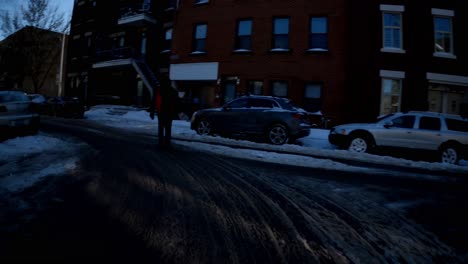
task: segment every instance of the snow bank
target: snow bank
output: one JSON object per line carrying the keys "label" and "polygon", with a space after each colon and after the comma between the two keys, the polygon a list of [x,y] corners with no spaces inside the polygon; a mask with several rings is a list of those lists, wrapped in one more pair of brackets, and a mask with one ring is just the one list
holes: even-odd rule
{"label": "snow bank", "polygon": [[[173,137],[188,140],[200,141],[208,143],[219,143],[242,147],[260,148],[266,151],[282,151],[291,152],[298,155],[304,154],[317,156],[325,159],[336,158],[378,164],[404,166],[416,168],[453,171],[467,173],[468,171],[468,161],[461,161],[459,166],[433,162],[413,161],[405,159],[386,156],[373,155],[364,153],[354,153],[344,150],[339,150],[333,145],[328,142],[329,129],[311,129],[310,135],[298,140],[298,145],[287,145],[277,146],[249,141],[207,136],[200,136],[190,129],[190,123],[186,121],[176,120],[173,123]],[[85,115],[87,119],[97,121],[102,124],[110,126],[128,129],[146,133],[154,134],[157,129],[157,118],[154,120],[150,120],[148,112],[137,108],[106,105],[93,107]],[[119,116],[114,114],[119,111],[123,113]]]}
{"label": "snow bank", "polygon": [[45,152],[52,150],[57,151],[63,151],[68,149],[71,146],[62,140],[50,136],[40,135],[35,136],[20,137],[8,140],[0,144],[0,161],[12,160],[23,156],[35,154]]}
{"label": "snow bank", "polygon": [[17,192],[29,187],[49,176],[62,175],[67,172],[76,168],[79,158],[79,153],[86,145],[83,143],[79,143],[43,134],[34,136],[20,137],[0,143],[0,189],[10,192]]}

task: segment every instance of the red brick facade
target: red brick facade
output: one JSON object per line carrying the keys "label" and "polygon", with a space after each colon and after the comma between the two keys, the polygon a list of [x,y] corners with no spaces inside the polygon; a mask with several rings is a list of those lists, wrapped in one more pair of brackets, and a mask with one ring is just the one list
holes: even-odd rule
{"label": "red brick facade", "polygon": [[[208,86],[206,107],[216,104],[216,95],[223,99],[223,84],[226,80],[236,78],[236,89],[239,96],[247,91],[248,80],[263,81],[263,95],[272,95],[271,82],[275,80],[288,81],[288,92],[287,97],[292,99],[299,104],[303,105],[305,83],[316,83],[322,85],[321,99],[323,107],[322,112],[333,118],[340,118],[343,114],[345,79],[345,39],[346,25],[345,0],[318,1],[304,0],[295,1],[273,0],[252,0],[248,1],[236,0],[218,0],[199,5],[194,5],[192,0],[182,0],[174,21],[171,64],[210,62],[219,62],[218,80],[210,83],[199,82],[200,86]],[[308,37],[310,25],[311,16],[328,17],[328,51],[320,52],[308,52]],[[289,52],[276,53],[271,51],[272,47],[273,17],[289,17]],[[250,53],[238,53],[234,52],[237,23],[238,19],[252,19],[252,47]],[[198,55],[192,54],[193,28],[198,23],[207,23],[206,54]],[[186,86],[197,90],[197,81],[179,81],[179,89],[183,90]]]}
{"label": "red brick facade", "polygon": [[[280,90],[282,96],[288,97],[310,112],[320,111],[335,124],[345,122],[370,121],[379,115],[395,111],[427,110],[452,114],[468,114],[468,38],[464,37],[464,28],[468,23],[468,0],[432,0],[422,1],[400,0],[369,0],[365,2],[353,0],[167,0],[163,1],[135,0],[80,0],[75,6],[73,18],[68,65],[67,94],[80,96],[93,103],[99,103],[98,98],[120,98],[117,103],[147,105],[150,96],[142,86],[142,80],[132,66],[116,64],[124,55],[128,59],[144,59],[153,72],[162,75],[168,74],[184,95],[187,115],[198,109],[221,105],[226,101],[249,91],[249,84],[253,81],[263,89],[259,93],[272,96]],[[238,51],[239,20],[248,20],[249,48]],[[149,7],[138,21],[119,23],[125,16],[125,10],[133,9],[140,13],[143,6]],[[383,19],[389,15],[399,17],[400,25],[389,30]],[[314,37],[326,42],[326,48],[311,49],[309,40]],[[311,36],[312,19],[323,21],[320,29]],[[392,38],[395,32],[400,36],[387,46],[384,32]],[[288,42],[287,49],[273,49],[275,43],[283,45]],[[448,50],[440,50],[441,40],[452,48]],[[444,37],[437,37],[437,27],[445,33]],[[286,39],[284,18],[288,18]],[[198,24],[199,36],[195,39],[195,29]],[[278,36],[274,38],[275,22]],[[107,59],[108,54],[118,55]],[[392,47],[397,41],[398,47]],[[199,48],[204,52],[195,52]],[[104,63],[95,63],[105,59]]]}

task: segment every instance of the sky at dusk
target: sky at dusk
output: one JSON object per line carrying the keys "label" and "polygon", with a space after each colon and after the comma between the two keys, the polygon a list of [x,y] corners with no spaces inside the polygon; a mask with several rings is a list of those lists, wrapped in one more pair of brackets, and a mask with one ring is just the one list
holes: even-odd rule
{"label": "sky at dusk", "polygon": [[[0,15],[2,15],[6,13],[7,12],[11,14],[19,10],[22,5],[26,6],[28,1],[26,0],[0,0]],[[49,0],[52,7],[53,6],[58,6],[59,10],[59,12],[63,12],[65,16],[65,21],[71,20],[72,12],[73,8],[74,0]],[[7,37],[0,33],[0,42],[3,38]]]}
{"label": "sky at dusk", "polygon": [[[0,0],[0,12],[11,12],[15,10],[18,10],[21,5],[23,4],[27,4],[27,0]],[[74,0],[50,0],[50,3],[55,6],[59,6],[59,9],[66,14],[67,14],[67,18],[70,18],[72,13],[73,6]]]}

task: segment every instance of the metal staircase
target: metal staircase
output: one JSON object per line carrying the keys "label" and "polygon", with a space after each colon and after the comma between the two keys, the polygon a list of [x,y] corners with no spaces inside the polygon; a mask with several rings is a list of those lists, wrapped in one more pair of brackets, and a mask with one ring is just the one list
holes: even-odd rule
{"label": "metal staircase", "polygon": [[147,88],[151,96],[151,97],[153,101],[154,96],[154,92],[160,85],[160,84],[156,76],[149,66],[142,60],[136,59],[132,59],[132,64]]}
{"label": "metal staircase", "polygon": [[112,66],[132,65],[139,75],[149,92],[152,101],[154,97],[154,92],[160,85],[159,81],[155,74],[148,65],[141,57],[137,55],[134,49],[129,47],[107,50],[96,52],[96,61],[93,65],[93,68],[114,67]]}

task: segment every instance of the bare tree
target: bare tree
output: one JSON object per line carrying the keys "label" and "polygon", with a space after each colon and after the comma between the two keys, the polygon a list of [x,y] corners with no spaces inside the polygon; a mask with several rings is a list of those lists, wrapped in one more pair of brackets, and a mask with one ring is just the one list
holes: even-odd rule
{"label": "bare tree", "polygon": [[64,35],[69,28],[70,20],[65,18],[65,14],[60,12],[58,6],[52,5],[50,0],[28,0],[15,12],[5,12],[0,17],[0,33],[8,37],[3,41],[1,50],[2,54],[1,57],[12,57],[15,62],[11,65],[0,65],[0,72],[14,77],[17,81],[22,83],[26,76],[30,77],[32,82],[33,88],[35,93],[39,92],[50,75],[53,74],[54,61],[59,60],[61,45],[64,40]]}
{"label": "bare tree", "polygon": [[65,18],[65,14],[59,11],[59,6],[51,4],[50,0],[27,0],[26,4],[21,5],[17,11],[11,12],[5,11],[0,17],[0,33],[4,35],[5,37],[27,26],[30,26],[47,30],[64,33],[68,30],[69,20]]}

